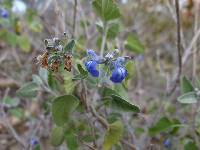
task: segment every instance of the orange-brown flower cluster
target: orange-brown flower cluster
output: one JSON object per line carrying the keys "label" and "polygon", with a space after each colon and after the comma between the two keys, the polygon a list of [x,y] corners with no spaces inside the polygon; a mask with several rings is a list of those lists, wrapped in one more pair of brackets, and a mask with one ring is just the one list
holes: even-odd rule
{"label": "orange-brown flower cluster", "polygon": [[49,53],[47,51],[43,54],[38,56],[37,59],[38,63],[42,68],[49,69],[54,72],[58,72],[59,66],[61,66],[63,62],[64,66],[64,70],[66,70],[70,72],[71,72],[72,64],[72,55],[70,54],[64,54],[64,56],[60,56],[55,58],[50,61],[49,62],[50,57]]}
{"label": "orange-brown flower cluster", "polygon": [[47,39],[43,42],[45,42],[46,50],[43,54],[38,56],[37,59],[39,65],[43,68],[50,70],[54,72],[58,72],[60,66],[64,66],[64,70],[66,70],[70,72],[72,67],[72,56],[70,51],[64,51],[64,46],[62,44],[61,39],[57,38],[52,38],[54,39]]}

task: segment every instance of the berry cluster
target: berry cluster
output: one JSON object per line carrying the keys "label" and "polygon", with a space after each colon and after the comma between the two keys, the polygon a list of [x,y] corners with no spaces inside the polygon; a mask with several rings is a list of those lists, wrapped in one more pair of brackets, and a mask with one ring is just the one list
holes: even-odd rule
{"label": "berry cluster", "polygon": [[87,55],[88,57],[86,63],[85,61],[85,66],[88,72],[94,77],[99,77],[100,73],[99,72],[99,65],[102,64],[104,64],[107,68],[108,66],[108,70],[112,72],[110,78],[111,81],[115,83],[120,83],[127,77],[128,73],[126,69],[125,68],[125,64],[127,59],[132,59],[132,58],[127,56],[125,57],[116,57],[119,52],[120,51],[116,50],[114,52],[106,54],[103,58],[102,58],[96,54],[93,50],[87,50]]}
{"label": "berry cluster", "polygon": [[71,71],[72,61],[72,56],[70,51],[67,51],[67,53],[64,49],[65,45],[62,44],[62,40],[58,38],[55,38],[51,39],[47,39],[44,41],[45,43],[46,48],[45,52],[37,57],[38,63],[40,66],[46,69],[50,70],[54,72],[57,72],[60,66],[63,66],[64,68],[64,70]]}

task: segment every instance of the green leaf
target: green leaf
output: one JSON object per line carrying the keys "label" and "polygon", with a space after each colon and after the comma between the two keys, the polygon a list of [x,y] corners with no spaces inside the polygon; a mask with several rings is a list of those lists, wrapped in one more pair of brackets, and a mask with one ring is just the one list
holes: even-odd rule
{"label": "green leaf", "polygon": [[130,61],[126,64],[126,68],[128,72],[128,78],[130,78],[134,76],[135,70],[135,65],[133,61]]}
{"label": "green leaf", "polygon": [[56,127],[52,130],[51,134],[50,139],[51,144],[54,146],[58,146],[62,144],[64,139],[64,131],[63,127]]}
{"label": "green leaf", "polygon": [[196,79],[196,87],[200,89],[200,79]]}
{"label": "green leaf", "polygon": [[48,71],[45,69],[41,67],[39,69],[39,75],[42,80],[46,83],[48,83]]}
{"label": "green leaf", "polygon": [[32,78],[33,82],[39,85],[42,85],[43,83],[42,78],[41,80],[40,76],[34,74],[33,76],[32,74]]}
{"label": "green leaf", "polygon": [[198,134],[200,134],[200,108],[199,106],[197,113],[195,117],[195,129]]}
{"label": "green leaf", "polygon": [[170,129],[176,128],[178,127],[185,126],[179,123],[181,122],[174,121],[174,122],[169,120],[168,118],[164,117],[162,117],[153,127],[149,128],[149,134],[152,135],[158,134],[158,133],[166,131]]}
{"label": "green leaf", "polygon": [[27,53],[30,52],[31,48],[30,42],[28,37],[26,36],[19,36],[17,40],[18,44],[18,45],[22,51]]}
{"label": "green leaf", "polygon": [[16,47],[17,43],[18,36],[14,33],[12,32],[6,32],[5,37],[4,37],[7,43],[12,46],[15,47]]}
{"label": "green leaf", "polygon": [[177,100],[181,103],[185,104],[189,104],[196,103],[198,99],[197,94],[196,96],[196,92],[190,92],[186,93],[180,96],[180,98],[179,96]]}
{"label": "green leaf", "polygon": [[77,140],[76,137],[73,132],[68,133],[65,137],[67,146],[69,150],[77,150],[78,146]]}
{"label": "green leaf", "polygon": [[88,74],[89,73],[85,70],[83,68],[81,64],[77,64],[77,67],[81,75],[82,73],[83,76],[87,76]]}
{"label": "green leaf", "polygon": [[[107,33],[107,38],[110,39],[114,39],[117,35],[119,32],[120,27],[119,29],[119,23],[117,22],[110,24],[109,25]],[[100,33],[103,33],[103,23],[101,22],[97,22],[96,24],[97,28]]]}
{"label": "green leaf", "polygon": [[198,148],[196,144],[192,141],[190,141],[184,145],[184,150],[198,150]]}
{"label": "green leaf", "polygon": [[183,76],[181,80],[181,92],[182,94],[194,91],[194,89],[190,81],[184,76]]}
{"label": "green leaf", "polygon": [[71,113],[75,110],[79,103],[79,101],[75,96],[71,95],[65,95],[63,96],[62,96],[55,98],[52,104],[52,114],[53,120],[58,126],[62,126],[63,125],[67,122],[69,118]]}
{"label": "green leaf", "polygon": [[98,138],[98,137],[97,133],[96,135],[86,135],[81,138],[82,141],[87,142],[92,142]]}
{"label": "green leaf", "polygon": [[8,96],[3,99],[3,104],[7,106],[8,107],[16,107],[20,102],[21,101],[17,98],[12,98]]}
{"label": "green leaf", "polygon": [[110,88],[106,87],[103,89],[103,94],[102,92],[103,97],[105,97],[113,95],[118,95],[119,97],[119,94],[114,90]]}
{"label": "green leaf", "polygon": [[121,121],[117,121],[109,125],[109,128],[106,133],[104,138],[103,149],[104,150],[110,150],[114,144],[117,144],[122,137],[123,133],[123,125]]}
{"label": "green leaf", "polygon": [[144,53],[144,46],[140,41],[137,35],[133,33],[132,33],[130,34],[129,34],[127,39],[125,43],[125,48],[128,50],[137,54],[141,54]]}
{"label": "green leaf", "polygon": [[126,90],[122,84],[116,84],[114,87],[114,89],[120,96],[121,97],[124,99],[128,99],[128,94]]}
{"label": "green leaf", "polygon": [[76,75],[72,78],[72,81],[75,81],[83,79],[83,76],[80,74]]}
{"label": "green leaf", "polygon": [[108,21],[119,18],[120,17],[120,13],[119,9],[116,4],[117,3],[113,2],[113,0],[94,0],[92,4],[95,11],[97,15],[101,17],[104,21]]}
{"label": "green leaf", "polygon": [[73,48],[75,45],[75,40],[71,40],[64,48],[64,52],[68,52],[73,50]]}
{"label": "green leaf", "polygon": [[109,27],[107,33],[107,38],[109,39],[113,39],[118,35],[120,27],[119,29],[119,23],[112,23]]}
{"label": "green leaf", "polygon": [[79,80],[87,78],[88,74],[89,73],[85,70],[83,68],[81,64],[77,64],[77,68],[78,68],[80,74],[76,75],[71,79],[74,81]]}
{"label": "green leaf", "polygon": [[21,97],[32,98],[30,97],[35,97],[37,94],[37,90],[38,92],[39,87],[36,83],[32,82],[30,82],[25,84],[18,90],[17,90],[16,94]]}
{"label": "green leaf", "polygon": [[32,30],[34,32],[39,33],[43,30],[43,26],[40,20],[37,19],[38,20],[34,19],[36,20],[33,20],[30,22],[28,28],[29,26],[30,30]]}
{"label": "green leaf", "polygon": [[71,80],[73,79],[72,74],[71,72],[66,72],[63,74],[64,78],[64,88],[66,93],[69,94],[73,93],[75,86],[74,82]]}
{"label": "green leaf", "polygon": [[139,107],[125,100],[119,96],[115,95],[111,95],[112,99],[111,100],[111,106],[117,109],[117,110],[121,110],[126,112],[130,112],[139,113],[140,111]]}
{"label": "green leaf", "polygon": [[32,149],[35,150],[41,150],[40,145],[38,144]]}
{"label": "green leaf", "polygon": [[48,85],[51,89],[56,90],[60,91],[59,90],[59,84],[57,80],[55,79],[54,78],[53,74],[50,70],[48,73]]}
{"label": "green leaf", "polygon": [[24,117],[24,113],[23,109],[19,108],[11,108],[13,109],[9,109],[9,113],[13,116],[17,117],[18,119],[22,119]]}

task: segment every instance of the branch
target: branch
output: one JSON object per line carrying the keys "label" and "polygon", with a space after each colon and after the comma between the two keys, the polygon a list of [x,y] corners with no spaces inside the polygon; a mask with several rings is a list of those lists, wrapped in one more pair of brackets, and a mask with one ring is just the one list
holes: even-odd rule
{"label": "branch", "polygon": [[102,40],[101,47],[100,56],[103,57],[104,50],[106,42],[107,34],[108,27],[107,22],[104,22],[104,26],[102,27],[104,27],[103,31]]}
{"label": "branch", "polygon": [[178,72],[177,76],[175,80],[175,83],[173,87],[169,93],[170,96],[175,90],[180,81],[180,79],[182,71],[182,63],[181,48],[181,39],[180,28],[181,30],[180,23],[180,19],[179,4],[179,0],[175,0],[176,13],[177,27],[177,45],[178,61]]}
{"label": "branch", "polygon": [[90,105],[90,109],[92,114],[99,122],[104,128],[108,129],[109,128],[109,124],[107,122],[103,117],[98,114],[97,113],[95,109]]}

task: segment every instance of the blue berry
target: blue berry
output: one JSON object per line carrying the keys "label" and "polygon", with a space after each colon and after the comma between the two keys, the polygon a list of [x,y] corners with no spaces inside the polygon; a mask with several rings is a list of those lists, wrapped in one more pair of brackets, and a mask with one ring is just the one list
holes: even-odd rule
{"label": "blue berry", "polygon": [[128,75],[127,70],[123,67],[115,67],[115,69],[114,69],[110,78],[111,81],[115,83],[121,83],[126,76]]}
{"label": "blue berry", "polygon": [[119,57],[115,60],[117,61],[114,61],[114,67],[123,67],[123,66],[125,63],[125,58],[123,57]]}
{"label": "blue berry", "polygon": [[30,139],[30,144],[33,146],[40,144],[39,143],[37,139],[33,138]]}
{"label": "blue berry", "polygon": [[2,8],[4,9],[1,9],[0,13],[1,11],[1,17],[4,18],[8,18],[9,14],[9,13],[6,9]]}
{"label": "blue berry", "polygon": [[89,49],[87,50],[87,54],[92,60],[96,60],[98,57],[98,56],[93,50]]}
{"label": "blue berry", "polygon": [[170,148],[171,146],[171,141],[168,137],[168,139],[166,139],[163,143],[166,148]]}
{"label": "blue berry", "polygon": [[96,68],[98,64],[96,61],[92,60],[85,62],[85,66],[89,73],[94,77],[98,77],[99,76],[99,72]]}

